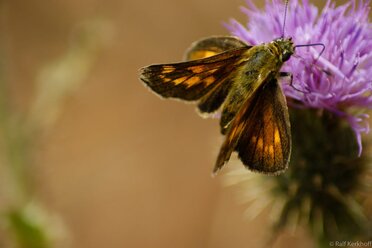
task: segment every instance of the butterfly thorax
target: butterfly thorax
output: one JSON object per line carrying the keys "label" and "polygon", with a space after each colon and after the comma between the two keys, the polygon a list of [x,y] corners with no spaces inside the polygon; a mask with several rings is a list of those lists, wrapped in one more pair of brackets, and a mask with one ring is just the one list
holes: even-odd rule
{"label": "butterfly thorax", "polygon": [[264,88],[266,83],[277,77],[284,62],[287,61],[294,52],[294,46],[291,38],[278,38],[271,42],[251,47],[243,54],[236,72],[231,89],[228,95],[223,109],[221,121],[223,127],[227,126],[239,110],[242,103],[249,99],[260,86]]}

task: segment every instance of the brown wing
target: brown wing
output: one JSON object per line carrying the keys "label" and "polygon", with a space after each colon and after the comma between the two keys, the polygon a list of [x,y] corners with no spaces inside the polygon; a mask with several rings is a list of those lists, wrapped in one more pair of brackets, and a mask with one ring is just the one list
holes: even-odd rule
{"label": "brown wing", "polygon": [[[200,59],[208,57],[227,51],[243,47],[250,48],[246,43],[235,37],[231,36],[217,36],[205,38],[193,43],[187,51],[185,55],[185,60],[191,60]],[[198,104],[198,108],[201,113],[212,113],[218,110],[219,108],[225,100],[231,87],[232,83],[233,77],[228,77],[224,82],[220,84],[205,95],[201,98]]]}
{"label": "brown wing", "polygon": [[232,151],[237,151],[240,159],[246,167],[254,171],[269,174],[277,174],[283,171],[287,168],[289,160],[291,148],[291,139],[289,117],[285,98],[279,85],[275,78],[260,86],[251,98],[246,101],[237,115],[233,120],[229,129],[225,140],[222,146],[213,172],[216,173],[230,158]]}
{"label": "brown wing", "polygon": [[240,56],[249,48],[245,47],[227,51],[213,56],[201,59],[178,63],[170,64],[152,65],[141,69],[140,79],[155,92],[165,98],[177,98],[190,101],[198,100],[203,96],[223,83],[231,74],[238,65]]}
{"label": "brown wing", "polygon": [[244,42],[239,39],[239,38],[231,36],[213,36],[215,37],[210,37],[202,39],[193,43],[187,50],[185,54],[185,60],[190,61],[188,60],[193,60],[200,59],[216,55],[223,52],[239,48],[246,47],[250,47]]}

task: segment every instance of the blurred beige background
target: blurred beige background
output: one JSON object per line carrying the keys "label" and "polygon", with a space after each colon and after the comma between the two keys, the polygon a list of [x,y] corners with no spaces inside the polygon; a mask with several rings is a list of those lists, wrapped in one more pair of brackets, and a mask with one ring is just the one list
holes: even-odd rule
{"label": "blurred beige background", "polygon": [[[105,20],[110,30],[105,45],[98,54],[92,69],[76,92],[67,98],[57,122],[42,135],[37,147],[32,170],[36,179],[36,197],[40,199],[49,211],[60,216],[67,228],[70,239],[70,246],[75,248],[132,247],[222,248],[263,247],[269,230],[266,212],[251,222],[243,217],[246,206],[238,204],[236,189],[223,187],[221,180],[226,171],[213,178],[210,175],[221,141],[217,121],[212,119],[202,119],[196,113],[193,106],[178,102],[161,100],[146,89],[138,79],[138,68],[153,63],[175,62],[182,58],[183,52],[194,41],[204,36],[228,34],[221,22],[233,17],[245,23],[246,19],[237,8],[244,4],[243,0],[218,1],[206,0],[173,1],[169,0],[148,1],[126,0],[67,0],[63,1],[53,0],[10,0],[2,3],[2,33],[6,56],[7,82],[11,93],[12,105],[17,111],[26,112],[31,102],[39,69],[64,54],[69,45],[71,34],[79,23],[96,18]],[[307,240],[305,232],[299,231],[293,234],[286,233],[274,243],[274,247],[313,247]]]}

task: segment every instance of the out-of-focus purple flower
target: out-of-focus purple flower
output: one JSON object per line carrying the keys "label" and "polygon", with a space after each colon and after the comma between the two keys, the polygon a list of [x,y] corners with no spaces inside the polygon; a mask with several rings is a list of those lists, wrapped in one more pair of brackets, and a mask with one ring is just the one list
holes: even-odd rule
{"label": "out-of-focus purple flower", "polygon": [[[362,149],[361,140],[361,133],[366,133],[370,130],[367,120],[368,116],[364,111],[372,108],[372,24],[368,19],[371,2],[360,0],[357,4],[355,0],[336,7],[332,1],[328,0],[320,14],[318,8],[305,0],[291,0],[289,4],[285,27],[285,36],[291,36],[296,45],[315,43],[323,43],[326,47],[324,53],[319,57],[320,47],[302,47],[296,49],[296,54],[283,66],[282,70],[290,72],[294,74],[293,86],[283,82],[282,87],[286,96],[299,101],[305,107],[324,109],[333,113],[348,121],[356,135],[360,154]],[[271,41],[282,36],[284,9],[283,1],[273,0],[267,0],[264,10],[258,9],[250,0],[247,1],[248,8],[242,6],[242,11],[249,17],[249,21],[245,26],[233,19],[226,26],[232,34],[253,45]]]}

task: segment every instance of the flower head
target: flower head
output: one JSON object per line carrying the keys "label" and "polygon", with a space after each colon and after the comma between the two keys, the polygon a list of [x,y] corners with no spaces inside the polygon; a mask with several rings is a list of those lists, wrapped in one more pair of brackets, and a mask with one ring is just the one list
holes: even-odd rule
{"label": "flower head", "polygon": [[[289,4],[285,27],[285,36],[291,36],[295,44],[300,45],[315,43],[321,43],[325,45],[325,51],[320,55],[320,50],[313,46],[297,48],[295,56],[284,65],[281,70],[291,72],[294,77],[292,85],[282,83],[282,87],[287,98],[293,102],[299,102],[302,107],[324,109],[348,121],[356,136],[359,147],[359,155],[361,151],[361,133],[366,133],[370,130],[366,119],[368,115],[363,111],[372,108],[372,24],[368,21],[369,1],[365,2],[361,0],[358,4],[354,0],[338,7],[330,0],[326,4],[321,12],[306,0],[291,0]],[[249,21],[245,27],[235,20],[231,20],[227,27],[232,34],[253,45],[271,41],[283,35],[283,26],[284,6],[281,1],[274,0],[272,1],[266,0],[265,9],[261,10],[248,0],[248,8],[243,6],[242,11],[249,16]]]}
{"label": "flower head", "polygon": [[[269,235],[268,240],[273,241],[277,235],[286,229],[295,231],[297,226],[306,227],[314,241],[318,243],[319,247],[329,247],[329,242],[336,240],[368,240],[370,236],[369,223],[371,219],[370,208],[366,203],[371,202],[371,179],[372,173],[370,152],[356,158],[358,147],[355,142],[350,142],[354,135],[352,130],[329,112],[324,112],[320,117],[317,111],[312,109],[306,110],[293,108],[291,112],[291,118],[296,127],[292,130],[293,148],[290,165],[286,173],[273,177],[248,172],[239,166],[232,170],[226,178],[226,183],[240,187],[239,196],[248,204],[247,215],[254,218],[265,210],[269,210],[273,228]],[[365,142],[365,149],[371,151],[371,142]]]}

